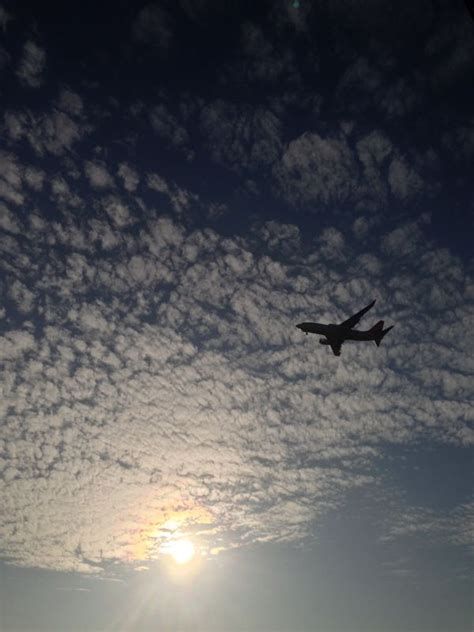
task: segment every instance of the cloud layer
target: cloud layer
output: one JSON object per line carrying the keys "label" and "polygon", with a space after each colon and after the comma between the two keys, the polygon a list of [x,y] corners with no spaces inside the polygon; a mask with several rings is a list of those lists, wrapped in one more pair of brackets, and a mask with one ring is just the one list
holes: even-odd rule
{"label": "cloud layer", "polygon": [[[1,451],[2,555],[16,564],[93,573],[114,561],[131,563],[157,557],[170,534],[193,533],[206,553],[257,542],[299,540],[309,536],[313,521],[341,503],[347,490],[375,483],[381,476],[374,464],[386,445],[422,440],[467,446],[472,444],[471,376],[473,367],[465,332],[472,327],[472,284],[459,261],[446,251],[429,249],[421,232],[410,248],[396,245],[410,243],[395,230],[381,238],[380,256],[350,249],[339,231],[328,232],[307,251],[300,250],[297,227],[272,224],[256,229],[252,238],[225,238],[210,229],[188,230],[175,219],[148,210],[123,211],[127,202],[115,193],[95,215],[81,221],[65,210],[61,224],[35,213],[18,218],[2,205],[4,295],[3,334],[0,343],[3,370],[1,402],[3,419]],[[342,360],[333,357],[313,339],[302,337],[293,325],[303,319],[341,320],[376,296],[380,302],[375,318],[384,317],[398,326],[380,349],[366,345],[345,346]],[[387,275],[394,253],[406,263],[395,274]],[[277,235],[286,235],[286,258],[280,261]],[[334,268],[334,255],[345,267]]]}
{"label": "cloud layer", "polygon": [[[344,0],[308,3],[278,2],[243,8],[212,0],[182,0],[176,3],[150,3],[136,10],[98,3],[93,23],[86,17],[79,32],[64,11],[56,29],[40,3],[36,23],[0,8],[0,28],[6,35],[0,54],[5,107],[0,123],[0,294],[0,555],[11,564],[103,574],[119,563],[139,567],[160,558],[171,538],[191,536],[204,556],[257,543],[300,542],[317,537],[327,513],[341,509],[351,493],[376,494],[387,511],[376,542],[430,538],[447,546],[466,547],[473,517],[468,485],[458,485],[448,510],[420,493],[418,503],[393,492],[404,486],[402,467],[387,485],[389,457],[422,445],[438,453],[472,448],[473,301],[472,264],[462,254],[472,208],[470,161],[474,152],[470,73],[474,52],[471,25],[452,3],[427,0],[412,5]],[[340,358],[294,328],[301,320],[341,321],[373,299],[379,299],[363,326],[382,318],[395,327],[379,349],[372,344],[345,344]]]}

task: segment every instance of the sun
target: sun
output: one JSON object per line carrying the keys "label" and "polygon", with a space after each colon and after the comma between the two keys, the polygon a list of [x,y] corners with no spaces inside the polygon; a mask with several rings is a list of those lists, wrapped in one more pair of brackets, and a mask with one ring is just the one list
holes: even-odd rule
{"label": "sun", "polygon": [[195,548],[193,544],[190,540],[178,540],[169,543],[166,548],[168,553],[172,556],[175,562],[180,565],[183,565],[189,562],[194,558],[195,552]]}

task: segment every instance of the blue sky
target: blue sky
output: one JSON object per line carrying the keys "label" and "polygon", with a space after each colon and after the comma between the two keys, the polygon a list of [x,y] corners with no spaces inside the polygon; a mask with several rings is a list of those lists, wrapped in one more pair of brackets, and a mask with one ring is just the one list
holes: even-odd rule
{"label": "blue sky", "polygon": [[[472,626],[473,312],[472,249],[474,125],[473,104],[474,24],[464,2],[421,0],[409,4],[348,0],[250,3],[181,0],[150,3],[4,3],[0,5],[0,292],[0,507],[0,626],[6,630],[401,630],[470,630]],[[340,322],[374,299],[378,301],[361,326],[383,319],[395,327],[380,345],[346,343],[339,358],[294,327],[300,321]],[[168,551],[181,540],[192,541],[196,555],[188,565],[176,565]]]}

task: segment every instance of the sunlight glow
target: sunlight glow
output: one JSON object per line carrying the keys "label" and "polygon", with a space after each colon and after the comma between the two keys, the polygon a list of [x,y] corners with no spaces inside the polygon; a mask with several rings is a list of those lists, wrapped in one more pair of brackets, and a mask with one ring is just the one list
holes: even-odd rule
{"label": "sunlight glow", "polygon": [[[172,552],[175,547],[180,548],[182,542],[193,540],[195,535],[200,540],[199,547],[194,540],[192,556],[189,561],[194,557],[199,557],[207,548],[202,539],[203,534],[208,537],[216,533],[213,528],[214,518],[209,511],[197,505],[183,508],[183,499],[179,496],[176,498],[160,499],[155,507],[143,512],[141,529],[137,530],[127,558],[135,562],[145,562],[151,560],[158,560],[164,555],[180,566],[187,562],[177,562]],[[153,498],[144,498],[138,503],[141,507],[153,504]],[[184,548],[189,551],[191,547],[187,544]],[[177,554],[180,559],[185,555]],[[180,509],[174,509],[177,505]]]}
{"label": "sunlight glow", "polygon": [[195,554],[195,548],[193,544],[190,540],[177,540],[179,541],[170,542],[167,546],[167,552],[173,557],[174,561],[178,564],[183,565],[191,561]]}

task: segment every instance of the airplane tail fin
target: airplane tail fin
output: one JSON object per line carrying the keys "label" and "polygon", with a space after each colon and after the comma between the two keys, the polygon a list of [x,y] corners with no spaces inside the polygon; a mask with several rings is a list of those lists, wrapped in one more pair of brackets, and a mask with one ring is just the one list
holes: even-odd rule
{"label": "airplane tail fin", "polygon": [[374,340],[377,346],[380,346],[381,342],[384,337],[393,327],[393,325],[383,330],[384,322],[383,320],[377,323],[372,327],[370,331],[374,336]]}

